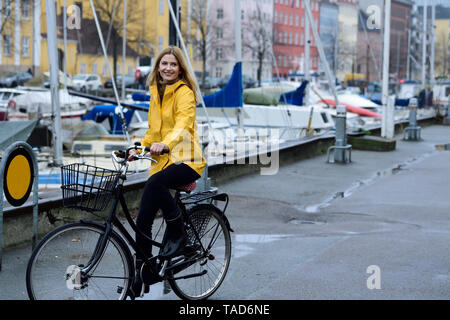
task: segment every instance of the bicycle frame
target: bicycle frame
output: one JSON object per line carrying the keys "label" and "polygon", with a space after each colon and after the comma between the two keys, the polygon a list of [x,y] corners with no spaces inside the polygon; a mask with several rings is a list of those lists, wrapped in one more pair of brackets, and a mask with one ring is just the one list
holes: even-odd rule
{"label": "bicycle frame", "polygon": [[[106,248],[108,238],[113,230],[112,226],[116,227],[120,234],[133,249],[137,254],[143,257],[145,261],[159,256],[151,256],[147,254],[145,249],[140,247],[130,233],[126,229],[116,216],[117,207],[120,203],[126,219],[128,223],[135,233],[148,241],[154,246],[158,248],[162,248],[163,244],[152,239],[143,233],[136,225],[132,218],[127,206],[123,193],[123,184],[126,179],[127,164],[121,168],[121,174],[117,185],[114,190],[114,198],[113,203],[105,223],[106,226],[104,234],[100,237],[93,254],[86,266],[80,271],[85,275],[89,273],[96,265],[103,255]],[[208,199],[215,200],[226,201],[226,205],[222,212],[226,225],[231,232],[233,231],[230,226],[228,220],[224,214],[224,212],[228,204],[228,195],[224,194],[217,194],[213,196],[209,195],[201,199],[202,202]],[[181,211],[183,216],[186,217],[187,210],[185,205],[180,197],[179,191],[177,191],[175,197],[177,204]],[[170,266],[165,270],[170,270],[175,268],[179,268],[196,262],[200,258],[190,259]],[[206,254],[208,249],[203,246],[199,235],[196,229],[192,228],[195,238],[201,246],[202,251]],[[202,275],[200,274],[192,274],[181,278],[187,278]]]}

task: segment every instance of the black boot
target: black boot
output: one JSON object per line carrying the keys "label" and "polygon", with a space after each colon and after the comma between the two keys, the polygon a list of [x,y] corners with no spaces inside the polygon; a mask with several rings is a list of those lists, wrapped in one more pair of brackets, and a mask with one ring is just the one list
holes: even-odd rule
{"label": "black boot", "polygon": [[167,236],[164,246],[160,252],[160,257],[163,259],[169,259],[179,254],[185,246],[187,241],[187,238],[183,222],[181,213],[179,213],[177,217],[170,220],[166,220],[167,226],[166,234]]}
{"label": "black boot", "polygon": [[131,288],[131,290],[136,298],[139,297],[143,297],[144,293],[148,293],[149,291],[149,286],[144,284],[142,280],[141,274],[141,270],[144,262],[143,259],[136,257],[135,264],[135,274]]}

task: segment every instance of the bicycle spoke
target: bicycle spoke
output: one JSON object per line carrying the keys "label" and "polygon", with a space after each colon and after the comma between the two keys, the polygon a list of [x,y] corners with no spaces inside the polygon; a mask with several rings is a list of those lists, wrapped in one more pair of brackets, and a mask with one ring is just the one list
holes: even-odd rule
{"label": "bicycle spoke", "polygon": [[[231,253],[231,241],[224,222],[218,213],[204,209],[191,213],[191,228],[196,228],[190,234],[195,236],[195,243],[201,244],[204,253],[211,252],[207,255],[203,254],[203,257],[195,263],[178,274],[178,280],[169,281],[175,293],[182,298],[187,299],[205,299],[216,291],[222,282],[228,269]],[[207,272],[201,276],[185,279],[180,279],[184,275],[188,275],[201,273],[205,271]]]}

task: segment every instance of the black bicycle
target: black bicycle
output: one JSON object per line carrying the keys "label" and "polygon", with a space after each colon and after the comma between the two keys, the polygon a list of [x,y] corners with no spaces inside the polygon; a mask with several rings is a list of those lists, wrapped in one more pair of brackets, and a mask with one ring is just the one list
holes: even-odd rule
{"label": "black bicycle", "polygon": [[[61,300],[90,299],[95,300],[136,298],[130,288],[135,274],[135,260],[132,251],[139,253],[145,260],[139,273],[143,282],[147,286],[167,280],[175,294],[182,299],[197,300],[208,298],[217,290],[225,278],[231,258],[231,228],[225,213],[229,199],[227,194],[210,191],[194,193],[190,192],[192,188],[181,187],[174,191],[176,201],[182,213],[186,232],[188,236],[188,243],[181,254],[166,261],[158,255],[150,257],[144,249],[137,245],[134,238],[116,215],[117,208],[120,203],[126,220],[133,231],[150,240],[154,246],[161,249],[164,245],[165,223],[162,217],[156,217],[152,233],[152,239],[148,238],[136,225],[127,207],[123,194],[123,186],[128,168],[127,154],[133,149],[145,151],[137,158],[155,161],[148,153],[149,148],[136,145],[124,150],[111,153],[117,170],[110,170],[78,163],[61,167],[63,202],[64,207],[76,208],[94,213],[105,210],[111,204],[108,215],[103,224],[98,222],[85,220],[61,226],[47,234],[34,249],[28,263],[26,274],[26,285],[29,298],[33,300]],[[218,201],[225,203],[222,210],[217,205]]]}

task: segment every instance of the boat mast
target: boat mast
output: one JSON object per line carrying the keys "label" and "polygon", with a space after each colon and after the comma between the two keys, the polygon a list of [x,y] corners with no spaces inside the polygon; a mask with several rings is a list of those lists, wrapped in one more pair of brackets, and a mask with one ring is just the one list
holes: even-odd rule
{"label": "boat mast", "polygon": [[433,87],[435,78],[434,71],[435,49],[435,2],[436,1],[432,0],[431,15],[431,45],[430,50],[431,48],[430,61],[430,83]]}
{"label": "boat mast", "polygon": [[[305,94],[304,99],[305,97],[304,105],[309,105],[309,98],[310,76],[310,24],[306,21],[307,19],[307,14],[305,9],[305,11],[305,43],[305,80],[309,82],[308,83],[305,89]],[[305,0],[305,4],[309,7],[310,6],[310,2],[309,0]]]}
{"label": "boat mast", "polygon": [[423,24],[422,45],[422,86],[424,90],[426,87],[426,69],[425,71],[426,65],[426,56],[427,36],[427,0],[424,0],[423,9]]}
{"label": "boat mast", "polygon": [[111,66],[108,58],[106,49],[102,34],[94,4],[92,0],[90,0],[90,3],[93,15],[97,30],[99,38],[108,70],[109,71],[112,82],[113,89],[117,105],[115,112],[119,117],[122,124],[122,131],[124,132],[127,142],[131,144],[129,135],[126,126],[126,121],[124,117],[115,81]]}
{"label": "boat mast", "polygon": [[[241,18],[242,14],[241,13],[240,0],[234,0],[234,22],[235,54],[236,62],[242,62],[242,54],[241,23]],[[242,112],[242,108],[236,108],[237,115],[237,119],[239,132],[243,132],[243,126],[244,128],[243,121]]]}
{"label": "boat mast", "polygon": [[[181,45],[186,58],[189,70],[194,77],[195,77],[195,73],[192,66],[190,57],[187,51],[181,32],[179,28],[178,19],[177,21],[176,16],[172,7],[170,0],[167,0],[167,2],[170,14],[174,23],[175,28]],[[197,87],[198,91],[197,90],[197,95],[200,99],[201,101],[200,102],[205,113],[207,120],[208,124],[208,128],[212,134],[213,130],[207,111],[207,109],[204,102],[203,97],[200,91],[199,87]],[[212,135],[213,140],[217,145],[214,135]]]}
{"label": "boat mast", "polygon": [[325,72],[329,83],[330,88],[334,97],[337,106],[339,106],[339,102],[335,86],[335,80],[332,75],[331,72],[328,61],[327,62],[322,43],[316,28],[315,28],[311,11],[309,1],[305,1],[305,8],[308,19],[309,20],[305,23],[309,23],[311,27],[315,42],[317,46],[319,54],[320,59],[323,64],[325,68]]}
{"label": "boat mast", "polygon": [[122,100],[125,100],[125,85],[126,65],[126,39],[127,35],[126,31],[127,17],[127,0],[124,0],[123,18],[123,22],[122,51],[122,64],[123,68],[122,73]]}
{"label": "boat mast", "polygon": [[64,89],[67,90],[67,81],[66,77],[67,73],[67,5],[66,0],[64,0],[63,7],[63,31],[64,51],[64,58],[63,56],[64,62],[64,67],[63,65],[64,71],[64,75],[63,79],[64,83]]}
{"label": "boat mast", "polygon": [[389,60],[390,38],[390,18],[391,0],[385,0],[384,21],[384,29],[383,52],[383,58],[382,91],[382,104],[384,108],[386,106],[389,92],[388,93],[389,73]]}
{"label": "boat mast", "polygon": [[384,32],[383,51],[383,66],[382,99],[382,121],[381,136],[387,138],[391,138],[391,129],[393,125],[392,121],[393,117],[391,113],[393,112],[393,108],[388,107],[389,86],[389,62],[390,40],[390,28],[391,6],[391,0],[385,0]]}
{"label": "boat mast", "polygon": [[62,166],[62,146],[61,123],[59,92],[59,86],[58,75],[59,71],[58,62],[56,23],[55,1],[51,0],[46,0],[47,35],[48,51],[50,70],[50,89],[52,105],[52,112],[53,118],[52,125],[53,133],[52,138],[54,153],[54,161],[53,165],[58,166]]}

